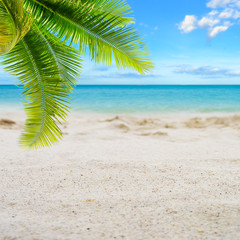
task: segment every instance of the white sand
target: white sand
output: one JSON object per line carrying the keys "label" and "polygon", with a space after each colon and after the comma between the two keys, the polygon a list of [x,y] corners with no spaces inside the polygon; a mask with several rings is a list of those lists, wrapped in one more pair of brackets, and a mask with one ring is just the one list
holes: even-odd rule
{"label": "white sand", "polygon": [[[54,148],[35,152],[24,151],[17,148],[17,140],[23,124],[23,115],[0,113],[0,235],[0,239],[65,239],[83,240],[116,239],[143,240],[156,239],[240,239],[240,116],[223,116],[213,117],[200,115],[199,119],[188,116],[177,115],[159,116],[110,116],[85,114],[81,115],[73,114],[64,129],[64,140]],[[16,124],[9,123],[1,119],[12,119]]]}

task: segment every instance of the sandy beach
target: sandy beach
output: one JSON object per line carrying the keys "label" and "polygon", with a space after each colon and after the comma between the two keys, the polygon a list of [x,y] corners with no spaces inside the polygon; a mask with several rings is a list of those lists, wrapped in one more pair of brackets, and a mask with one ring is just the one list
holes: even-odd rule
{"label": "sandy beach", "polygon": [[23,151],[17,147],[17,141],[24,122],[24,115],[20,113],[0,113],[0,239],[9,240],[18,239],[81,239],[85,240],[114,239],[144,240],[153,239],[240,239],[240,114],[215,114],[211,115],[195,114],[144,115],[82,114],[72,113],[68,122],[63,127],[64,140],[51,149],[45,149],[37,151]]}

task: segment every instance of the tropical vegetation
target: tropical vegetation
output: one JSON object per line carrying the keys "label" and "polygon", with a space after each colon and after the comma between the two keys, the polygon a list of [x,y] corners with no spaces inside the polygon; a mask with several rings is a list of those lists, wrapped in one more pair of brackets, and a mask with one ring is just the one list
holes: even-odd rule
{"label": "tropical vegetation", "polygon": [[95,63],[101,63],[109,65],[114,61],[118,68],[130,68],[144,74],[151,70],[153,65],[143,40],[134,28],[134,20],[130,6],[123,0],[0,0],[0,47],[1,61],[6,71],[17,77],[23,89],[24,102],[27,119],[19,143],[21,147],[35,149],[50,146],[62,138],[60,126],[64,122],[69,111],[69,98],[78,79],[82,65],[82,57],[86,55]]}

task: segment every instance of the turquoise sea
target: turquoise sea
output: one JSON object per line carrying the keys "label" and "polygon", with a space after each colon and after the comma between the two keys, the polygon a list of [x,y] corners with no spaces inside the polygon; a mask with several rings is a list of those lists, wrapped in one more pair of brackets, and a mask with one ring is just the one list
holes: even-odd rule
{"label": "turquoise sea", "polygon": [[[79,85],[76,88],[72,96],[71,103],[72,109],[76,111],[86,111],[104,113],[125,113],[156,112],[160,113],[165,112],[240,112],[240,85],[228,86],[171,86],[104,86],[85,86]],[[20,87],[9,85],[0,85],[0,111],[12,110],[16,109],[20,110],[23,109],[21,93],[22,89]]]}

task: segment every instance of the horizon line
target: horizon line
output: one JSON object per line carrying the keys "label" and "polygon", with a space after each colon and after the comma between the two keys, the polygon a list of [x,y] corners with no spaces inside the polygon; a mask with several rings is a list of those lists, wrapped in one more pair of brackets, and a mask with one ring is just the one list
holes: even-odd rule
{"label": "horizon line", "polygon": [[[75,86],[240,86],[240,84],[78,84]],[[24,86],[21,84],[0,84],[0,86]]]}

